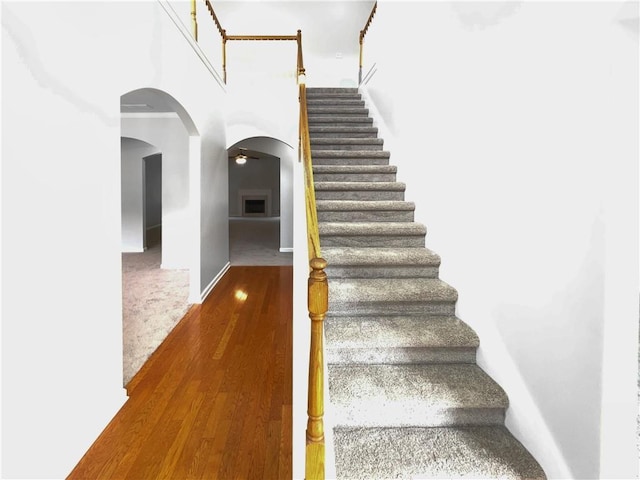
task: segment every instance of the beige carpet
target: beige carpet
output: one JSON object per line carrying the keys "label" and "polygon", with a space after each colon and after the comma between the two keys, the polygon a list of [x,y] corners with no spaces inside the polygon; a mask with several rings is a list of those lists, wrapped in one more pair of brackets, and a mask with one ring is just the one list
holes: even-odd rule
{"label": "beige carpet", "polygon": [[[123,281],[123,381],[127,384],[190,308],[188,301],[189,277],[187,270],[160,270],[161,254],[161,244],[159,240],[149,243],[149,248],[143,253],[122,253]],[[234,217],[229,219],[230,256],[230,265],[291,265],[293,253],[279,253],[279,217]]]}

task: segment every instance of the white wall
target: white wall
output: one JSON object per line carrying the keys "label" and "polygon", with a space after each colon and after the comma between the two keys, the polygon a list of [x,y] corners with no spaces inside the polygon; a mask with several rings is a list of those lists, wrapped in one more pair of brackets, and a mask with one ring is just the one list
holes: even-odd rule
{"label": "white wall", "polygon": [[144,182],[145,177],[144,173],[145,165],[143,158],[158,151],[157,147],[136,139],[122,137],[121,142],[121,206],[122,252],[143,252],[145,247],[144,224],[145,193]]}
{"label": "white wall", "polygon": [[224,92],[213,74],[158,2],[2,2],[2,278],[2,477],[7,478],[65,478],[126,399],[122,384],[120,95],[142,87],[153,87],[172,94],[190,115],[199,133],[188,140],[199,147],[189,167],[199,174],[190,178],[191,202],[195,202],[193,250],[199,259],[198,290],[205,291],[228,264],[228,228],[227,161],[224,120]]}
{"label": "white wall", "polygon": [[[638,32],[621,22],[622,3],[414,2],[382,2],[364,45],[369,67],[375,63],[378,70],[366,87],[367,97],[378,109],[391,162],[399,166],[399,180],[407,183],[407,198],[417,202],[416,219],[428,226],[427,246],[442,255],[441,278],[459,290],[458,316],[476,330],[482,340],[477,361],[506,389],[511,401],[506,424],[539,460],[550,478],[636,478],[638,465],[635,432],[637,408],[636,387],[638,323]],[[631,8],[631,19],[637,15],[637,4]]]}
{"label": "white wall", "polygon": [[192,229],[189,224],[192,219],[190,210],[189,153],[189,135],[180,118],[175,114],[163,114],[157,117],[128,116],[124,113],[121,122],[121,131],[123,136],[138,139],[156,146],[163,152],[162,173],[163,180],[162,185],[162,223],[163,227],[162,238],[162,259],[161,268],[170,269],[187,269],[192,268],[190,242]]}

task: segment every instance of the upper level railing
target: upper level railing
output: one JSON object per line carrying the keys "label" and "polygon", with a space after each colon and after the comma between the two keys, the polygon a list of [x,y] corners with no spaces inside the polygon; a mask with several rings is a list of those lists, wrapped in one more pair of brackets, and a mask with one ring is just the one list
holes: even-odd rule
{"label": "upper level railing", "polygon": [[[309,266],[310,270],[308,281],[308,311],[311,322],[307,412],[308,416],[306,432],[305,463],[305,480],[324,480],[325,474],[324,405],[324,321],[328,308],[328,281],[325,271],[327,264],[321,255],[312,165],[310,136],[309,131],[306,92],[306,72],[304,66],[301,29],[294,35],[227,35],[226,31],[221,25],[209,0],[204,0],[209,11],[222,38],[222,62],[224,83],[227,84],[226,57],[226,41],[297,41],[296,71],[299,88],[299,161],[303,164],[305,187],[305,202]],[[196,40],[198,27],[196,17],[196,0],[192,0],[192,8],[191,12],[193,33]]]}
{"label": "upper level railing", "polygon": [[359,54],[359,63],[358,84],[362,84],[363,59],[363,47],[364,39],[374,17],[377,9],[377,0],[374,5],[366,23],[364,27],[360,32],[359,37],[359,47],[360,45]]}

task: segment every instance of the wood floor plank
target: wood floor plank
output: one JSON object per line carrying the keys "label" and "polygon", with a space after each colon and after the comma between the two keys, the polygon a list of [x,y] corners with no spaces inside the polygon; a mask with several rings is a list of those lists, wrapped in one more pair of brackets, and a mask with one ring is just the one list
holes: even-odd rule
{"label": "wood floor plank", "polygon": [[129,399],[68,476],[68,480],[105,479],[217,479],[291,479],[292,317],[292,266],[273,267],[231,267],[202,305],[191,308],[127,386]]}

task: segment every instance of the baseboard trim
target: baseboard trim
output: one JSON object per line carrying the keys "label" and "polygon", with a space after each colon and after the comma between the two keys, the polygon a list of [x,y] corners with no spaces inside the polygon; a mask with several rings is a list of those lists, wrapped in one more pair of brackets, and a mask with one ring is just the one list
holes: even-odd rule
{"label": "baseboard trim", "polygon": [[282,247],[278,250],[282,253],[293,253],[293,248],[291,247]]}
{"label": "baseboard trim", "polygon": [[202,292],[198,300],[190,303],[203,303],[215,286],[226,273],[229,269],[231,265],[229,261],[220,271],[212,280]]}

